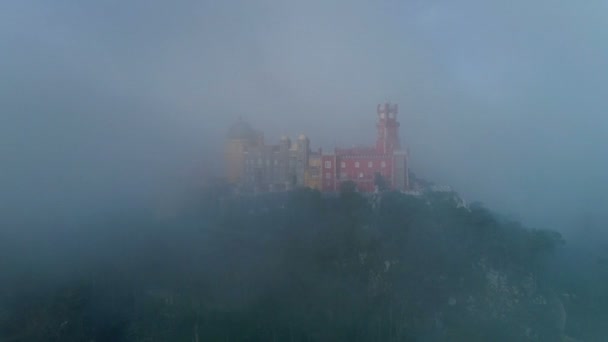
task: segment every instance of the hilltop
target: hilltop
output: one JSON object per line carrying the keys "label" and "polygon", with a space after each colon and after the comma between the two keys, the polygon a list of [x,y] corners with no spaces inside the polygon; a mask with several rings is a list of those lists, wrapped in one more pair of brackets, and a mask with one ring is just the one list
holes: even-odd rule
{"label": "hilltop", "polygon": [[77,341],[112,336],[112,340],[204,340],[369,341],[465,340],[472,341],[556,340],[564,334],[566,315],[562,300],[545,280],[545,263],[563,241],[556,232],[527,229],[516,222],[502,220],[481,205],[465,206],[456,193],[447,191],[427,191],[414,195],[391,191],[369,196],[358,193],[353,185],[345,182],[336,196],[325,196],[317,191],[303,188],[280,194],[280,199],[254,206],[244,197],[226,197],[221,186],[206,189],[174,216],[160,220],[146,216],[122,218],[104,222],[105,229],[74,236],[80,250],[109,248],[110,253],[87,260],[87,253],[79,254],[82,270],[66,280],[33,293],[20,291],[9,297],[0,322],[6,337],[25,331],[27,337],[57,336],[56,341]]}

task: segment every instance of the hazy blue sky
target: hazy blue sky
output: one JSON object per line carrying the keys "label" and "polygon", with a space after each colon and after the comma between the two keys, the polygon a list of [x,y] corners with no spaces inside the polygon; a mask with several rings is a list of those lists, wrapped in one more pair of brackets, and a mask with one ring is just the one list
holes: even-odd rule
{"label": "hazy blue sky", "polygon": [[552,225],[601,214],[607,203],[608,177],[606,100],[608,93],[608,1],[418,1],[189,1],[143,1],[21,0],[0,2],[0,150],[3,211],[8,214],[28,208],[62,210],[124,203],[173,185],[221,163],[216,154],[228,125],[241,115],[265,131],[270,142],[282,134],[308,133],[315,147],[374,143],[375,104],[388,100],[400,104],[403,142],[410,147],[412,171],[429,179],[452,185],[469,200],[480,200],[496,210],[519,216],[532,225]]}

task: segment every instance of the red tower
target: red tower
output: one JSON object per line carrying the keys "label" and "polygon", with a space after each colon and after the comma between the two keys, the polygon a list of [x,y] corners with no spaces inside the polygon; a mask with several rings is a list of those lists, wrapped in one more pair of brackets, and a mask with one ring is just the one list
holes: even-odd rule
{"label": "red tower", "polygon": [[378,123],[377,122],[378,135],[376,149],[377,153],[382,154],[390,154],[400,149],[400,145],[398,131],[400,125],[397,120],[398,104],[392,105],[388,103],[377,105]]}

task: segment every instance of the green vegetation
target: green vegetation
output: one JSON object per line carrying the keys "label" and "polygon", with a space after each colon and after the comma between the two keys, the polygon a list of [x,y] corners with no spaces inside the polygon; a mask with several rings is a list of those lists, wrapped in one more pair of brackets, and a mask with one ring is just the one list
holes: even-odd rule
{"label": "green vegetation", "polygon": [[[176,217],[162,220],[151,219],[151,215],[96,224],[93,233],[70,235],[80,248],[66,252],[67,257],[85,259],[80,266],[68,266],[76,271],[56,282],[43,281],[47,286],[33,286],[30,278],[20,278],[5,289],[0,318],[0,340],[23,341],[494,341],[559,341],[564,332],[562,303],[548,284],[545,265],[562,241],[559,233],[528,229],[515,222],[500,220],[482,205],[464,206],[455,193],[431,192],[418,197],[389,192],[373,197],[364,197],[345,182],[338,197],[327,197],[308,189],[295,190],[279,201],[271,198],[227,198],[223,187],[210,189]],[[80,253],[91,248],[104,251],[102,258]]]}

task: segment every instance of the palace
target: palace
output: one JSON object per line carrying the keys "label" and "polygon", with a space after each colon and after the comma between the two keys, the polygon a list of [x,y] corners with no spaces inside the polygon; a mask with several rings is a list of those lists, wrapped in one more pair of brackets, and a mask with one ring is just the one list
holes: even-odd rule
{"label": "palace", "polygon": [[375,146],[364,148],[336,148],[330,153],[323,153],[322,149],[313,152],[310,147],[310,141],[303,133],[294,141],[287,137],[282,137],[279,143],[275,145],[265,144],[263,133],[253,129],[250,124],[242,120],[232,125],[228,133],[225,152],[227,180],[243,192],[265,192],[284,191],[299,187],[309,187],[325,192],[338,192],[341,182],[354,181],[359,192],[373,192],[386,189],[399,190],[407,190],[409,186],[407,153],[401,146],[399,136],[398,107],[389,103],[377,105],[377,140]]}

